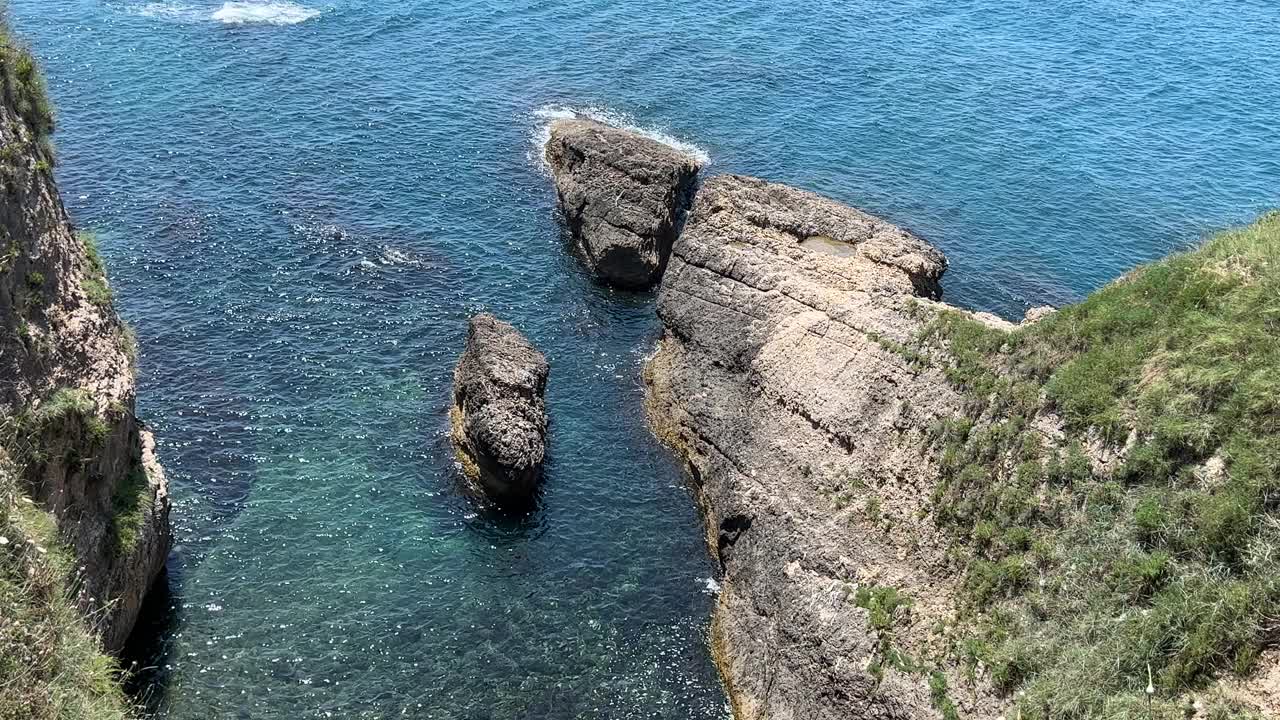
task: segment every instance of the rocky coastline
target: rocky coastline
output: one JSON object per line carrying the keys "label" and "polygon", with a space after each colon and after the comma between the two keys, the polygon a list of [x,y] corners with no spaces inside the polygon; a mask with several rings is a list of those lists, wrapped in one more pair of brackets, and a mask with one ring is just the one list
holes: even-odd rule
{"label": "rocky coastline", "polygon": [[[554,122],[545,151],[568,235],[589,271],[603,283],[628,291],[654,287],[662,334],[644,367],[645,407],[652,429],[685,463],[720,575],[709,643],[737,720],[835,720],[847,718],[1215,718],[1278,712],[1273,678],[1280,677],[1280,534],[1276,534],[1275,371],[1280,363],[1274,318],[1279,215],[1117,280],[1075,308],[1031,308],[1020,324],[942,303],[945,255],[906,229],[812,192],[739,174],[704,176],[696,159],[641,134],[577,118]],[[0,101],[0,182],[0,430],[0,579],[56,611],[66,598],[76,619],[56,629],[89,648],[76,692],[125,713],[106,654],[122,650],[171,549],[168,488],[151,433],[136,415],[136,347],[118,314],[92,236],[75,231],[52,181],[51,117],[42,109],[38,81],[13,75],[25,60],[4,46],[5,94]],[[464,476],[479,494],[498,505],[524,507],[534,500],[548,450],[547,359],[515,327],[485,313],[473,316],[453,378],[451,437]],[[33,685],[11,706],[56,707],[55,691]]]}
{"label": "rocky coastline", "polygon": [[[110,285],[90,234],[74,230],[53,181],[52,123],[42,85],[29,57],[6,38],[0,55],[5,91],[0,103],[0,176],[6,196],[0,206],[0,378],[0,537],[0,567],[4,582],[27,588],[17,593],[17,602],[58,603],[68,600],[80,611],[80,623],[63,622],[55,609],[39,619],[51,625],[30,631],[55,633],[39,649],[51,663],[69,662],[55,654],[79,642],[79,623],[91,632],[96,646],[115,654],[125,646],[146,595],[164,569],[171,542],[167,480],[156,455],[154,437],[136,415],[136,349],[133,335],[114,310]],[[47,686],[7,688],[33,717],[42,717],[47,704],[91,703],[104,718],[119,709],[120,697],[96,684],[111,664],[104,661],[85,668],[69,667]],[[30,677],[40,677],[45,668],[38,664],[25,668]],[[23,575],[50,583],[23,586]]]}
{"label": "rocky coastline", "polygon": [[[1135,336],[1162,343],[1153,326],[1205,333],[1176,299],[1152,300],[1164,287],[1142,290],[1127,287],[1165,271],[1135,272],[1065,313],[1034,306],[1020,324],[941,303],[945,256],[926,242],[881,219],[802,190],[742,175],[702,178],[688,212],[671,201],[661,207],[682,218],[662,266],[656,309],[664,331],[644,370],[647,410],[654,432],[684,460],[706,523],[707,545],[723,571],[709,641],[737,719],[1060,717],[1064,701],[1078,708],[1065,715],[1089,717],[1109,706],[1117,717],[1140,717],[1138,708],[1189,717],[1277,710],[1274,701],[1261,700],[1280,660],[1268,653],[1267,611],[1243,613],[1235,626],[1214,624],[1232,600],[1223,590],[1198,590],[1209,615],[1150,620],[1151,602],[1188,603],[1188,585],[1214,573],[1214,551],[1188,557],[1180,572],[1150,569],[1167,558],[1143,506],[1165,491],[1115,482],[1162,482],[1145,469],[1151,452],[1193,477],[1223,477],[1219,447],[1167,447],[1140,408],[1151,399],[1141,356],[1130,360],[1113,392],[1127,418],[1106,434],[1075,408],[1096,403],[1098,376],[1073,381],[1080,368],[1127,352]],[[607,207],[609,212],[653,214],[651,201],[636,207],[579,167],[567,196],[561,172],[555,178],[573,234],[576,208]],[[587,136],[598,167],[612,167],[614,152],[634,164],[647,146],[617,129]],[[1252,262],[1275,241],[1264,223],[1238,232],[1253,241],[1237,250],[1230,234],[1188,257],[1192,270],[1225,246]],[[1139,583],[1149,595],[1113,596],[1084,621],[1075,588],[1113,593],[1117,583]],[[1133,623],[1144,623],[1128,645],[1088,637],[1089,622]],[[1209,652],[1250,658],[1238,680],[1218,675],[1215,664],[1186,665]],[[1253,271],[1227,271],[1222,291],[1252,298]],[[1266,572],[1238,576],[1257,595],[1276,591]],[[554,131],[546,153],[553,165],[576,141]],[[1151,323],[1125,330],[1126,313],[1149,304]],[[1111,335],[1084,336],[1081,322],[1119,327]],[[1115,672],[1089,676],[1080,662],[1116,663]],[[1219,543],[1213,534],[1180,543]],[[1080,568],[1099,562],[1107,569],[1101,575]]]}

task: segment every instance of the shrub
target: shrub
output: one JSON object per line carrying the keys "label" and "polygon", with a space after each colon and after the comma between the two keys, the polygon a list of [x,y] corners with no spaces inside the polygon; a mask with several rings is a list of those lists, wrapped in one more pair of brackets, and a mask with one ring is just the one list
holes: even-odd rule
{"label": "shrub", "polygon": [[81,286],[89,302],[94,305],[104,308],[111,307],[113,300],[113,295],[110,288],[103,278],[87,278],[82,281]]}
{"label": "shrub", "polygon": [[114,542],[114,551],[120,556],[127,556],[132,552],[137,543],[146,520],[146,512],[150,499],[148,475],[139,463],[116,487],[112,497],[111,536]]}

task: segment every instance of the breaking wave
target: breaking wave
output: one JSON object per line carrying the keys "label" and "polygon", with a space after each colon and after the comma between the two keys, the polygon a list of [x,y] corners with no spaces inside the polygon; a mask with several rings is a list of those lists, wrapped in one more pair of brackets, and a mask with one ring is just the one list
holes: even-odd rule
{"label": "breaking wave", "polygon": [[679,139],[663,131],[638,125],[633,117],[623,112],[597,106],[577,107],[550,105],[533,111],[532,115],[535,120],[535,125],[532,137],[531,159],[535,158],[538,163],[545,165],[545,161],[543,148],[550,137],[550,125],[558,119],[587,118],[638,133],[671,147],[692,157],[704,167],[710,164],[711,159],[707,151],[696,145]]}
{"label": "breaking wave", "polygon": [[225,2],[210,14],[208,7],[202,8],[189,3],[172,0],[163,0],[132,7],[124,6],[126,12],[142,16],[186,23],[196,23],[212,21],[228,25],[295,25],[315,18],[322,14],[319,10],[285,0],[277,2],[256,0],[232,0]]}
{"label": "breaking wave", "polygon": [[257,24],[280,25],[292,25],[301,23],[319,16],[322,11],[290,2],[267,2],[227,1],[211,15],[211,19],[225,24],[236,25]]}

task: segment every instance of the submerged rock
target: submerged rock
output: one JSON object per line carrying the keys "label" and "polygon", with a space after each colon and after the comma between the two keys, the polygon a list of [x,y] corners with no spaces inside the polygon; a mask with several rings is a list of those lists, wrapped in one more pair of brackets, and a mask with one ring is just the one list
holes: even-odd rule
{"label": "submerged rock", "polygon": [[455,370],[454,387],[454,405],[451,411],[452,438],[466,477],[491,498],[500,503],[517,503],[529,501],[536,487],[546,450],[547,419],[544,398],[549,366],[544,356],[515,328],[487,313],[471,317],[465,349]]}
{"label": "submerged rock", "polygon": [[[939,370],[920,363],[906,349],[934,308],[946,262],[941,252],[897,226],[812,193],[748,177],[720,176],[704,182],[664,276],[657,309],[666,331],[646,369],[648,403],[655,431],[685,456],[705,507],[709,544],[724,572],[712,628],[712,649],[739,718],[834,720],[856,717],[936,717],[926,684],[918,677],[890,672],[878,677],[867,668],[878,655],[876,632],[856,591],[865,585],[890,584],[919,599],[912,611],[927,617],[930,605],[947,601],[942,543],[915,542],[936,532],[921,516],[938,469],[926,451],[931,423],[958,414],[963,402]],[[907,628],[895,628],[895,641],[914,654],[919,648]]]}
{"label": "submerged rock", "polygon": [[555,121],[545,150],[566,222],[582,257],[597,277],[608,284],[623,288],[646,288],[660,280],[685,211],[691,203],[700,164],[695,158],[645,135],[584,119]]}

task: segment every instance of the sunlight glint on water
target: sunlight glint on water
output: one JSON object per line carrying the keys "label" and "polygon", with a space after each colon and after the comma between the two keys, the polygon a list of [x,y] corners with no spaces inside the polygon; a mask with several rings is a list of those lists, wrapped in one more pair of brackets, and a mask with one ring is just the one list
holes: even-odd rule
{"label": "sunlight glint on water", "polygon": [[[139,655],[157,667],[141,675],[160,718],[724,718],[724,701],[704,640],[717,583],[680,470],[644,429],[638,368],[658,333],[650,298],[598,289],[564,252],[536,139],[555,111],[575,110],[644,128],[711,157],[711,171],[757,174],[822,192],[906,225],[948,252],[947,299],[1016,318],[1030,304],[1068,302],[1131,267],[1280,203],[1280,36],[1267,2],[973,2],[587,3],[444,1],[11,0],[14,23],[45,61],[58,111],[59,180],[76,222],[99,232],[121,308],[142,341],[140,409],[157,430],[176,499],[170,606]],[[445,429],[449,382],[468,314],[483,307],[516,322],[551,358],[552,452],[542,507],[526,518],[481,514],[459,495]]]}

